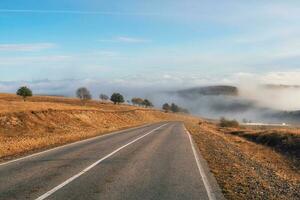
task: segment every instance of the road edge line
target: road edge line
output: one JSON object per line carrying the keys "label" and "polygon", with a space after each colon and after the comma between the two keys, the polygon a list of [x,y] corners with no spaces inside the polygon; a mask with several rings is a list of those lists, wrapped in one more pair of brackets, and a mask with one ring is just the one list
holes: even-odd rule
{"label": "road edge line", "polygon": [[196,148],[190,133],[187,129],[185,129],[188,135],[192,149],[196,162],[199,172],[205,187],[209,200],[216,200],[216,198],[213,191],[211,186],[205,173],[203,166],[202,166],[198,155],[197,152]]}

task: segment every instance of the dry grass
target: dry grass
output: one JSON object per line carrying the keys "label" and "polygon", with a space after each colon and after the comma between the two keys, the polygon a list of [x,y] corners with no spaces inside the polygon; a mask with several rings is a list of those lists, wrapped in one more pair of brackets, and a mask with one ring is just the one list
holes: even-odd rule
{"label": "dry grass", "polygon": [[25,154],[30,152],[63,144],[121,129],[154,122],[181,119],[187,118],[188,116],[164,113],[157,110],[141,108],[127,105],[115,105],[108,103],[104,103],[97,101],[92,101],[88,102],[84,105],[77,99],[57,97],[34,97],[30,98],[24,103],[21,98],[14,95],[5,94],[0,96],[0,158],[5,159]]}
{"label": "dry grass", "polygon": [[239,127],[239,125],[238,121],[234,120],[229,120],[225,118],[221,118],[219,125],[221,127]]}
{"label": "dry grass", "polygon": [[224,132],[239,136],[247,139],[256,143],[265,145],[273,148],[279,152],[291,157],[296,161],[298,161],[297,165],[299,165],[299,171],[300,169],[300,134],[299,129],[291,128],[290,129],[286,128],[270,128],[266,127],[262,129],[263,128],[252,128],[248,127],[246,128],[242,128],[230,130],[224,130]]}
{"label": "dry grass", "polygon": [[282,154],[277,152],[265,145],[259,145],[242,137],[230,134],[225,132],[232,129],[219,128],[216,124],[204,122],[200,123],[194,123],[186,122],[186,125],[192,134],[201,152],[209,164],[211,170],[214,174],[224,193],[227,199],[241,200],[248,199],[259,199],[263,200],[268,199],[284,199],[289,200],[300,199],[300,176],[299,169],[292,160]]}
{"label": "dry grass", "polygon": [[91,109],[110,111],[125,111],[137,109],[136,107],[128,105],[120,105],[116,106],[110,103],[93,100],[89,101],[84,104],[77,98],[54,97],[48,96],[35,96],[27,98],[25,103],[22,98],[18,96],[11,94],[0,94],[0,113],[18,112],[33,111],[38,111],[51,109],[56,110],[85,110],[83,109],[93,110]]}

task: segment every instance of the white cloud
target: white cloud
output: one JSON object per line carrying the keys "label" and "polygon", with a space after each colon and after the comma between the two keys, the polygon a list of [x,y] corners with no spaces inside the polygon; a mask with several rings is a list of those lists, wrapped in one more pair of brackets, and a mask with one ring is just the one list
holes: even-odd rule
{"label": "white cloud", "polygon": [[151,41],[149,40],[140,38],[128,37],[122,36],[120,36],[116,38],[117,40],[121,42],[134,43],[143,43]]}
{"label": "white cloud", "polygon": [[21,66],[28,65],[33,66],[37,64],[44,64],[56,62],[71,61],[72,59],[72,57],[71,56],[61,55],[53,55],[51,56],[14,56],[4,57],[0,57],[0,67],[15,66]]}
{"label": "white cloud", "polygon": [[251,85],[248,83],[252,83],[254,85],[270,84],[281,85],[300,85],[300,72],[299,70],[296,70],[292,71],[275,71],[257,74],[253,73],[236,73],[232,75],[231,80],[233,82],[245,85]]}
{"label": "white cloud", "polygon": [[265,9],[265,13],[271,16],[282,19],[295,20],[299,20],[300,17],[299,12],[300,14],[299,2],[296,3],[299,5],[294,5],[282,3],[279,4],[269,5],[264,8]]}
{"label": "white cloud", "polygon": [[99,50],[101,51],[96,51],[91,53],[91,55],[87,55],[87,56],[91,56],[92,55],[93,57],[93,55],[102,57],[106,57],[113,58],[118,57],[120,56],[119,52],[113,51]]}
{"label": "white cloud", "polygon": [[101,39],[97,41],[102,42],[110,42],[125,43],[147,43],[152,41],[147,39],[135,37],[119,36],[117,37],[115,37],[111,39]]}
{"label": "white cloud", "polygon": [[282,71],[280,72],[271,72],[267,73],[260,77],[261,82],[263,82],[269,84],[274,84],[291,85],[300,85],[300,71]]}
{"label": "white cloud", "polygon": [[0,51],[10,51],[8,52],[15,51],[20,51],[27,52],[38,51],[42,50],[49,49],[57,47],[57,45],[53,43],[33,43],[29,44],[0,44]]}

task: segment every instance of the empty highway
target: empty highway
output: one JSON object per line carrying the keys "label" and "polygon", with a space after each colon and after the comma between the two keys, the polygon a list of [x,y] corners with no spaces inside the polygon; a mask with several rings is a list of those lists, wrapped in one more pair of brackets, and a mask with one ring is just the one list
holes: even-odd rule
{"label": "empty highway", "polygon": [[115,200],[124,199],[133,200],[137,199],[150,200],[164,199],[171,200],[187,200],[200,199],[204,200],[223,199],[212,176],[206,168],[198,151],[193,145],[191,138],[181,122],[164,122],[125,130],[67,145],[5,163],[0,163],[0,200],[25,199],[41,200],[46,199],[64,200],[69,199],[100,199]]}

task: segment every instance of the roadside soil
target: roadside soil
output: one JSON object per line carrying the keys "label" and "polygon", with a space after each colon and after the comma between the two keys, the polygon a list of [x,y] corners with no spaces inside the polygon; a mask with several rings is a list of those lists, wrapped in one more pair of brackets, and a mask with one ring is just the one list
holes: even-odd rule
{"label": "roadside soil", "polygon": [[300,173],[299,168],[292,159],[284,155],[267,146],[258,144],[241,137],[226,133],[226,131],[220,128],[215,124],[199,120],[199,123],[194,123],[186,122],[186,126],[191,133],[202,154],[207,161],[212,172],[215,176],[226,198],[234,200],[257,199],[265,200],[269,199],[276,200],[300,200]]}

